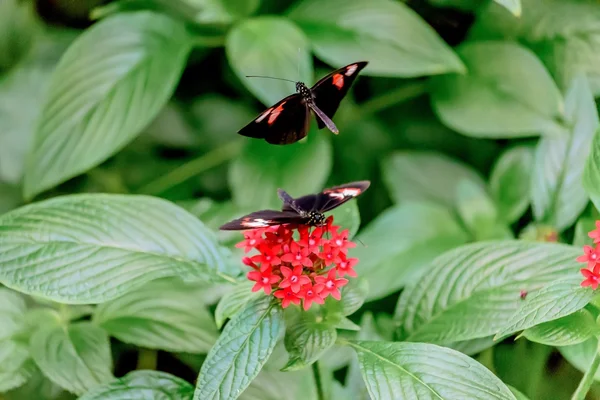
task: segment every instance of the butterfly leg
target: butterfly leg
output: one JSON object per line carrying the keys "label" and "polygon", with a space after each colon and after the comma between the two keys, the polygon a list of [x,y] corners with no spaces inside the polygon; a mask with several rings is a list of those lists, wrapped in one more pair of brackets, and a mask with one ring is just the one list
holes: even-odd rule
{"label": "butterfly leg", "polygon": [[332,120],[321,110],[313,103],[309,103],[308,105],[322,122],[326,125],[329,130],[335,134],[339,134],[339,130],[338,129]]}

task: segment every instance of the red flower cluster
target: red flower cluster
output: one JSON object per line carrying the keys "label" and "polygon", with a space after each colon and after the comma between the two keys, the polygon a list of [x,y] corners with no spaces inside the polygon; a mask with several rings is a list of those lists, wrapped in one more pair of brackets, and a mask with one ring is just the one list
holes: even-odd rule
{"label": "red flower cluster", "polygon": [[585,279],[581,284],[582,287],[591,286],[595,291],[600,283],[600,245],[599,247],[600,239],[600,221],[596,221],[596,229],[588,233],[588,236],[594,240],[595,247],[585,245],[583,248],[585,254],[576,258],[577,262],[587,263],[587,267],[580,270]]}
{"label": "red flower cluster", "polygon": [[282,300],[281,304],[284,309],[291,304],[299,305],[302,300],[304,310],[308,310],[313,303],[323,304],[326,297],[330,295],[338,301],[341,297],[340,288],[349,283],[343,276],[357,277],[353,268],[359,259],[346,257],[349,248],[355,247],[354,243],[348,240],[349,230],[339,231],[340,227],[332,225],[333,217],[329,217],[323,227],[311,228],[307,226],[287,224],[244,231],[245,240],[235,246],[244,249],[245,254],[257,249],[258,254],[243,258],[243,263],[253,269],[247,275],[249,280],[256,282],[251,291],[264,290],[267,295],[274,291],[273,295]]}

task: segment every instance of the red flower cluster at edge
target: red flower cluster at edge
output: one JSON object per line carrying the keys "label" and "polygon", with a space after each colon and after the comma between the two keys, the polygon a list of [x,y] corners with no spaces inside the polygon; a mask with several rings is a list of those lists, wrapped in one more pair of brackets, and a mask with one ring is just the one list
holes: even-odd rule
{"label": "red flower cluster at edge", "polygon": [[329,216],[324,227],[312,227],[288,224],[248,230],[244,232],[245,240],[235,246],[244,249],[245,254],[256,250],[258,254],[243,258],[243,263],[253,269],[247,275],[249,280],[256,282],[251,291],[263,290],[267,294],[271,294],[280,299],[283,309],[292,304],[299,305],[302,301],[304,310],[309,309],[313,303],[322,304],[329,295],[338,300],[342,297],[339,289],[349,282],[343,276],[356,277],[357,273],[353,269],[359,259],[347,257],[348,248],[355,247],[355,243],[348,240],[349,230],[339,231],[341,227],[332,225],[334,218]]}
{"label": "red flower cluster at edge", "polygon": [[594,240],[594,247],[587,245],[583,246],[584,255],[577,257],[577,261],[587,264],[586,268],[582,268],[580,271],[585,278],[581,284],[582,287],[591,286],[595,291],[600,283],[600,221],[596,221],[596,229],[588,233],[588,236]]}

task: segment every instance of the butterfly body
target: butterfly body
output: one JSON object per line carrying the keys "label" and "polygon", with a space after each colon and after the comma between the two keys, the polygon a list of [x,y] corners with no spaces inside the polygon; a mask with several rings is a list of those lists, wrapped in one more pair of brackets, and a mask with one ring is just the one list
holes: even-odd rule
{"label": "butterfly body", "polygon": [[331,119],[339,107],[341,101],[345,96],[359,73],[369,62],[356,62],[332,72],[320,80],[311,89],[302,82],[296,82],[296,93],[285,98],[266,110],[238,132],[244,136],[263,139],[272,144],[291,144],[305,137],[308,133],[310,125],[310,115],[311,111],[315,113],[319,130],[326,127],[334,133],[339,133],[338,129]]}
{"label": "butterfly body", "polygon": [[262,210],[251,213],[245,216],[227,223],[220,227],[221,230],[241,230],[272,226],[272,225],[295,224],[311,226],[321,226],[325,224],[326,218],[324,213],[335,208],[356,197],[365,191],[370,185],[370,181],[357,181],[327,189],[319,193],[303,196],[298,198],[294,198],[280,188],[277,193],[283,202],[282,211],[270,210]]}

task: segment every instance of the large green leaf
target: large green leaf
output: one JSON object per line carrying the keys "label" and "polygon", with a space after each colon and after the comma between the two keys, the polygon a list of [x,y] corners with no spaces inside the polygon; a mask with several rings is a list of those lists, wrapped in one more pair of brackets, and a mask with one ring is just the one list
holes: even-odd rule
{"label": "large green leaf", "polygon": [[[530,328],[545,322],[552,321],[571,314],[585,307],[592,299],[595,295],[594,291],[590,288],[584,288],[580,286],[581,277],[576,277],[576,279],[570,279],[555,282],[536,292],[528,295],[519,308],[503,325],[496,335],[496,339],[503,337],[516,332]],[[572,275],[578,274],[575,268]]]}
{"label": "large green leaf", "polygon": [[102,20],[83,33],[65,53],[53,74],[48,93],[29,156],[25,176],[24,195],[29,198],[99,164],[130,141],[154,118],[171,95],[184,67],[190,48],[190,40],[183,23],[172,19],[165,15],[147,12],[121,14]]}
{"label": "large green leaf", "polygon": [[337,338],[337,333],[335,327],[328,321],[316,313],[310,312],[303,312],[299,310],[295,312],[294,318],[286,319],[286,326],[285,345],[286,349],[289,354],[289,361],[282,370],[285,371],[291,371],[301,369],[315,362],[329,349],[333,346]]}
{"label": "large green leaf", "polygon": [[547,71],[537,57],[527,49],[511,42],[482,41],[463,44],[458,50],[468,69],[467,75],[451,74],[434,77],[432,81],[432,104],[441,120],[450,127],[466,135],[489,138],[507,138],[537,135],[544,133],[560,134],[564,129],[555,121],[563,115],[563,102],[561,94]]}
{"label": "large green leaf", "polygon": [[24,384],[30,377],[34,369],[34,364],[32,363],[27,345],[15,340],[0,340],[0,393],[16,388]]}
{"label": "large green leaf", "polygon": [[477,173],[466,165],[450,158],[440,153],[428,152],[396,152],[382,162],[383,177],[391,197],[395,202],[400,203],[411,200],[418,201],[428,201],[442,204],[450,208],[455,205],[455,195],[459,182],[465,178],[485,189],[485,182]]}
{"label": "large green leaf", "polygon": [[571,124],[570,135],[559,137],[545,137],[541,139],[536,150],[532,181],[532,204],[535,220],[553,225],[559,230],[563,230],[573,224],[588,202],[588,197],[583,186],[582,179],[586,162],[593,140],[594,135],[599,125],[599,120],[595,102],[585,77],[580,75],[573,83],[566,97],[566,119]]}
{"label": "large green leaf", "polygon": [[464,72],[464,66],[460,60],[428,24],[424,21],[411,9],[402,3],[386,0],[329,0],[325,2],[317,0],[300,1],[288,14],[305,32],[319,57],[332,65],[339,67],[360,60],[368,60],[369,64],[366,70],[369,74],[384,76],[399,76],[406,77],[439,74],[450,72]]}
{"label": "large green leaf", "polygon": [[129,292],[116,299],[98,306],[94,313],[93,321],[113,336],[124,342],[134,344],[141,347],[165,350],[173,352],[206,353],[217,339],[218,333],[212,316],[204,306],[197,302],[204,287],[192,284],[186,284],[180,280],[171,278],[152,281],[137,289]]}
{"label": "large green leaf", "polygon": [[525,330],[522,335],[529,340],[535,342],[551,346],[566,346],[581,343],[600,333],[600,330],[593,316],[589,311],[583,309],[558,319],[546,322]]}
{"label": "large green leaf", "polygon": [[258,293],[250,291],[254,284],[254,282],[243,281],[239,283],[229,292],[224,295],[217,304],[215,311],[215,321],[218,328],[222,327],[226,320],[234,316],[239,311],[245,308],[248,303],[260,296],[262,292]]}
{"label": "large green leaf", "polygon": [[112,364],[109,339],[104,330],[88,322],[81,322],[67,326],[56,325],[44,327],[33,334],[30,340],[30,348],[32,356],[38,366],[49,379],[70,392],[77,394],[82,394],[94,387],[114,379],[111,372]]}
{"label": "large green leaf", "polygon": [[450,212],[443,207],[429,203],[418,203],[408,202],[389,209],[382,213],[359,234],[358,238],[363,244],[351,250],[350,255],[360,260],[355,269],[359,275],[367,281],[369,288],[367,300],[378,299],[396,291],[420,275],[427,272],[424,267],[437,256],[468,241],[468,236]]}
{"label": "large green leaf", "polygon": [[274,146],[261,140],[250,140],[242,152],[232,163],[229,170],[229,181],[234,202],[242,208],[251,208],[257,210],[263,208],[281,209],[281,201],[277,195],[277,188],[285,189],[291,195],[295,197],[321,191],[326,180],[331,170],[332,162],[332,149],[328,138],[323,137],[328,133],[312,129],[307,140],[287,146]]}
{"label": "large green leaf", "polygon": [[187,381],[167,373],[159,371],[139,370],[128,373],[123,377],[109,383],[98,386],[94,389],[89,391],[77,400],[116,400],[131,399],[160,400],[191,400],[193,395],[194,388]]}
{"label": "large green leaf", "polygon": [[186,279],[220,280],[218,271],[224,264],[223,253],[211,231],[189,213],[165,200],[146,196],[94,194],[84,194],[59,197],[19,208],[0,217],[0,282],[23,292],[68,303],[92,303],[110,300],[153,279],[176,275]]}
{"label": "large green leaf", "polygon": [[515,146],[506,151],[499,157],[495,163],[491,173],[489,186],[491,194],[496,204],[500,218],[508,223],[513,223],[521,217],[528,207],[530,203],[530,196],[531,178],[533,163],[533,153],[531,147],[527,146]]}
{"label": "large green leaf", "polygon": [[569,278],[579,266],[575,259],[580,253],[579,249],[567,245],[516,241],[490,241],[466,245],[450,251],[435,259],[430,265],[427,272],[413,285],[402,292],[396,311],[396,318],[401,327],[403,337],[411,341],[425,341],[437,343],[448,343],[486,337],[494,334],[504,327],[505,323],[520,307],[522,289],[529,293],[559,279]]}
{"label": "large green leaf", "polygon": [[272,303],[270,297],[263,297],[251,303],[242,311],[237,314],[225,327],[217,342],[208,354],[200,371],[194,396],[195,400],[233,400],[237,398],[258,374],[269,357],[279,338],[283,326],[283,317],[281,307]]}
{"label": "large green leaf", "polygon": [[268,106],[295,92],[294,83],[270,79],[246,78],[246,75],[259,75],[305,82],[310,86],[313,79],[313,67],[307,39],[300,29],[287,19],[282,17],[268,16],[248,19],[237,25],[229,32],[225,46],[228,59],[233,70],[245,86],[261,101]]}
{"label": "large green leaf", "polygon": [[431,344],[367,341],[358,341],[350,343],[358,355],[362,375],[372,399],[393,399],[402,394],[408,399],[417,398],[421,400],[462,400],[467,399],[490,400],[494,399],[515,400],[515,397],[504,383],[490,371],[473,359],[457,351]]}

